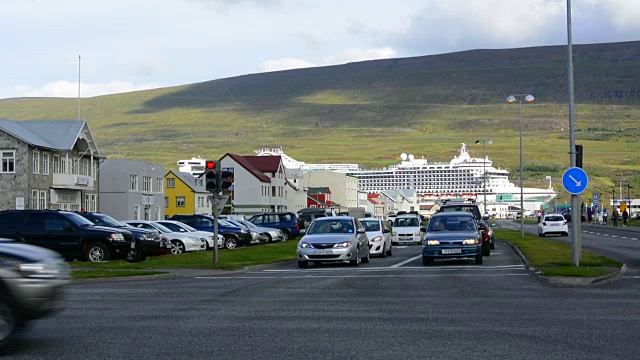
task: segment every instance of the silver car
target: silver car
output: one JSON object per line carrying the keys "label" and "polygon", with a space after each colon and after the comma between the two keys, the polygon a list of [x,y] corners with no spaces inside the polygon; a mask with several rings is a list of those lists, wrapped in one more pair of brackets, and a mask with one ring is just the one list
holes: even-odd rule
{"label": "silver car", "polygon": [[381,257],[392,256],[392,244],[390,230],[386,227],[386,222],[381,219],[369,217],[371,218],[363,218],[359,220],[364,227],[368,238],[371,255],[378,255]]}
{"label": "silver car", "polygon": [[247,229],[265,234],[267,238],[266,242],[286,241],[286,237],[285,237],[283,232],[279,229],[264,227],[258,226],[246,220],[234,220],[235,222],[243,224],[249,228]]}
{"label": "silver car", "polygon": [[370,258],[369,247],[369,241],[365,229],[359,221],[352,217],[340,216],[342,217],[329,217],[319,218],[313,221],[307,230],[302,230],[303,236],[299,242],[297,247],[298,265],[301,268],[306,268],[310,260],[316,264],[324,262],[343,262],[348,261],[352,265],[357,266],[361,262],[368,263]]}
{"label": "silver car", "polygon": [[[190,226],[179,221],[171,220],[159,220],[154,222],[161,224],[174,232],[192,234],[206,241],[206,249],[208,250],[213,248],[214,244],[214,232],[200,231]],[[223,249],[224,245],[224,238],[219,232],[218,237],[218,247]]]}

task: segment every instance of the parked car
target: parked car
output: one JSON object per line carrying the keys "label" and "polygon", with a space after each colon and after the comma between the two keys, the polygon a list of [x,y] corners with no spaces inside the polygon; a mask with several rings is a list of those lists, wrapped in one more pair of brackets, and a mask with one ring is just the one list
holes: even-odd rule
{"label": "parked car", "polygon": [[421,230],[421,224],[420,217],[416,214],[402,214],[396,216],[393,225],[393,234],[391,237],[393,244],[411,243],[416,244],[422,243],[423,233]]}
{"label": "parked car", "polygon": [[423,265],[432,265],[436,259],[467,258],[473,258],[476,264],[483,264],[482,241],[474,218],[469,212],[463,211],[459,212],[439,212],[434,215],[429,223],[423,243],[423,250],[422,255]]}
{"label": "parked car", "polygon": [[249,221],[258,226],[262,226],[267,227],[281,229],[287,240],[290,239],[294,239],[300,235],[300,225],[297,214],[292,212],[274,212],[270,213],[265,213],[252,216]]}
{"label": "parked car", "polygon": [[133,234],[136,244],[135,248],[128,252],[124,260],[131,262],[145,261],[146,257],[154,255],[161,250],[171,250],[172,246],[171,242],[165,237],[160,236],[160,232],[156,230],[152,230],[132,227],[105,214],[85,212],[76,212],[76,213],[97,225],[107,227],[122,229],[129,231]]}
{"label": "parked car", "polygon": [[361,262],[368,263],[370,258],[369,247],[369,241],[365,229],[359,221],[352,217],[323,217],[315,220],[310,226],[308,230],[303,230],[303,236],[297,245],[298,266],[305,269],[308,265],[309,261],[319,264],[323,262],[340,262],[349,261],[351,265],[357,266]]}
{"label": "parked car", "polygon": [[69,270],[62,257],[54,251],[5,239],[0,239],[0,348],[8,343],[15,332],[23,327],[28,321],[40,318],[58,310],[63,287],[69,280]]}
{"label": "parked car", "polygon": [[267,242],[286,241],[286,239],[283,232],[279,229],[258,226],[246,220],[233,220],[236,222],[246,225],[250,230],[259,232],[265,234],[267,237]]}
{"label": "parked car", "polygon": [[[219,226],[218,231],[224,236],[225,242],[225,247],[229,249],[233,249],[239,246],[248,246],[250,243],[252,238],[251,231],[234,226],[219,218]],[[202,215],[196,214],[192,215],[174,215],[170,219],[182,222],[198,230],[213,232],[214,228],[214,218],[208,215]]]}
{"label": "parked car", "polygon": [[558,234],[562,236],[568,236],[568,228],[567,221],[562,214],[546,214],[543,218],[538,225],[538,234],[540,237],[544,237],[548,234]]}
{"label": "parked car", "polygon": [[26,243],[47,248],[56,251],[69,261],[75,259],[94,262],[106,261],[112,259],[124,259],[136,245],[133,234],[128,230],[98,226],[81,216],[72,212],[53,210],[7,210],[0,212],[0,237],[7,238]]}
{"label": "parked car", "polygon": [[360,222],[365,229],[369,241],[370,255],[378,255],[381,257],[392,256],[392,250],[391,233],[382,219],[369,217],[359,219]]}
{"label": "parked car", "polygon": [[191,235],[190,233],[185,233],[175,232],[162,225],[151,221],[143,220],[128,220],[124,222],[136,228],[148,229],[152,230],[154,229],[159,231],[168,237],[173,246],[171,250],[171,254],[178,254],[186,252],[206,250],[206,241],[195,235]]}
{"label": "parked car", "polygon": [[248,227],[248,226],[239,222],[235,220],[221,220],[233,226],[234,226],[251,231],[251,240],[250,244],[260,244],[267,243],[268,241],[268,237],[265,233],[261,232],[258,231]]}
{"label": "parked car", "polygon": [[[188,225],[178,221],[172,220],[159,220],[154,222],[161,224],[174,232],[187,233],[192,234],[200,238],[205,240],[206,244],[206,249],[212,249],[214,245],[214,233],[212,232],[198,230]],[[224,247],[224,237],[220,234],[218,234],[218,247],[220,248]]]}

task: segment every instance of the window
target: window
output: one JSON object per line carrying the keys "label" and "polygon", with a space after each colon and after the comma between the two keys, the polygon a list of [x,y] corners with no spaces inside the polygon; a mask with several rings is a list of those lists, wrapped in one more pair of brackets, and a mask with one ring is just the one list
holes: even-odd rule
{"label": "window", "polygon": [[30,205],[31,205],[31,209],[38,209],[38,204],[39,190],[33,188],[31,196],[31,200]]}
{"label": "window", "polygon": [[40,172],[40,155],[38,151],[33,151],[33,173],[35,174],[39,174]]}
{"label": "window", "polygon": [[60,173],[64,173],[63,174],[67,173],[67,159],[65,158],[60,158]]}
{"label": "window", "polygon": [[89,160],[84,158],[81,160],[80,167],[80,175],[90,176],[89,175]]}
{"label": "window", "polygon": [[143,176],[143,192],[149,193],[152,192],[152,178],[147,176]]}
{"label": "window", "polygon": [[176,197],[176,207],[185,207],[185,197],[183,196],[180,196]]}
{"label": "window", "polygon": [[134,214],[133,219],[136,220],[140,220],[140,206],[138,205],[134,205]]}
{"label": "window", "polygon": [[61,167],[60,156],[58,155],[53,155],[52,162],[53,160],[53,172],[54,174],[61,173]]}
{"label": "window", "polygon": [[2,164],[1,166],[0,173],[15,173],[15,150],[3,150],[0,152],[0,156]]}
{"label": "window", "polygon": [[175,188],[175,179],[173,178],[168,178],[167,181],[167,187],[170,188]]}
{"label": "window", "polygon": [[56,214],[45,214],[45,230],[52,231],[64,231],[66,226],[71,226],[71,224],[65,219],[63,217]]}
{"label": "window", "polygon": [[[130,175],[130,190],[133,191],[137,191],[138,189],[138,176],[136,175]],[[136,220],[140,220],[138,219],[136,218]]]}
{"label": "window", "polygon": [[39,203],[39,209],[47,209],[47,191],[45,190],[40,190]]}
{"label": "window", "polygon": [[163,179],[161,178],[157,178],[156,180],[157,184],[156,187],[156,191],[159,193],[163,193]]}
{"label": "window", "polygon": [[49,175],[50,171],[49,157],[49,153],[43,153],[42,156],[42,174],[45,175]]}
{"label": "window", "polygon": [[165,204],[165,208],[167,208],[169,203],[169,199],[168,197],[164,197]]}

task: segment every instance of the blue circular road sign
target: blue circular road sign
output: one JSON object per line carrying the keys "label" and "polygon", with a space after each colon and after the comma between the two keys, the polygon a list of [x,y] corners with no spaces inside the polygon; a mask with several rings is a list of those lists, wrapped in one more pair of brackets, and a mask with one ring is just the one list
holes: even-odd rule
{"label": "blue circular road sign", "polygon": [[583,169],[576,167],[568,168],[563,175],[562,180],[563,185],[566,191],[572,194],[576,195],[581,193],[587,188],[588,182],[588,177],[586,173]]}

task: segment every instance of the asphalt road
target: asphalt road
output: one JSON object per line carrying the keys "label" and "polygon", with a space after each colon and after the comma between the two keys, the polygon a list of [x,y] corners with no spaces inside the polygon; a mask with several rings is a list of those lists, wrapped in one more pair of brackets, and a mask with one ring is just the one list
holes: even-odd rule
{"label": "asphalt road", "polygon": [[527,270],[507,245],[498,241],[495,252],[479,267],[471,261],[442,262],[432,267],[422,267],[419,246],[395,248],[393,257],[374,259],[358,268],[340,265],[323,265],[299,270],[293,262],[266,269],[201,276],[76,282],[69,286],[60,313],[33,323],[8,350],[5,359],[328,359],[344,358],[363,359],[636,359],[640,349],[637,338],[640,328],[640,280],[626,279],[584,288],[568,288],[542,282]]}

